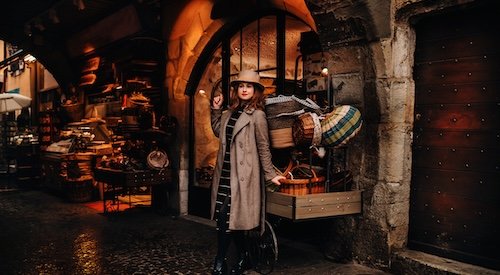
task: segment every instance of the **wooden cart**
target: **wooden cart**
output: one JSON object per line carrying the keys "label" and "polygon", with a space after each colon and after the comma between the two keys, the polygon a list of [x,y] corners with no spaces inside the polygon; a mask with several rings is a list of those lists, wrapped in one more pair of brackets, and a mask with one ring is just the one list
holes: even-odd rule
{"label": "wooden cart", "polygon": [[290,219],[294,221],[307,219],[320,218],[352,214],[357,214],[362,212],[362,191],[358,190],[353,191],[337,192],[300,195],[293,195],[277,192],[267,192],[266,201],[266,212],[271,214]]}
{"label": "wooden cart", "polygon": [[[316,174],[307,185],[308,193],[300,192],[290,194],[276,191],[266,191],[266,214],[270,214],[293,221],[303,221],[329,218],[362,213],[362,189],[351,190],[344,184],[344,191],[332,190],[330,182],[333,178],[328,172],[323,190],[326,192],[313,192]],[[275,263],[278,259],[278,245],[276,236],[274,232],[273,225],[266,220],[264,234],[252,237],[250,243],[250,256],[253,264],[258,272],[262,274],[268,274],[272,272]],[[328,160],[327,169],[331,167],[332,163]],[[328,159],[334,156],[329,152]],[[345,172],[346,166],[344,162],[343,167]]]}

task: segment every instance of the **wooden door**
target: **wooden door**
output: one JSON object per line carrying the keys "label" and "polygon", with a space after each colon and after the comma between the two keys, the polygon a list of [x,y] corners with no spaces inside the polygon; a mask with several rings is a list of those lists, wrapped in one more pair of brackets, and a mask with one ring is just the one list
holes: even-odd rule
{"label": "wooden door", "polygon": [[414,76],[416,89],[410,216],[409,247],[442,256],[492,268],[500,268],[500,89],[500,39],[499,8],[496,3],[489,6],[477,6],[423,19],[416,26],[417,42],[415,56]]}

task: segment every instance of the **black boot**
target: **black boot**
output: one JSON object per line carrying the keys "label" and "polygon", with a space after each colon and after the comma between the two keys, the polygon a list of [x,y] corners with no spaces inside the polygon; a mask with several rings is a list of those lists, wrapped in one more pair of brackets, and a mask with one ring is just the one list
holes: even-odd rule
{"label": "black boot", "polygon": [[227,264],[226,259],[218,259],[216,258],[213,269],[212,274],[213,275],[226,275],[227,273]]}
{"label": "black boot", "polygon": [[245,242],[246,242],[245,233],[245,231],[234,231],[233,234],[233,238],[239,257],[235,265],[231,267],[230,273],[235,275],[238,274],[243,274],[244,271],[250,268],[249,262],[248,255]]}
{"label": "black boot", "polygon": [[239,275],[244,273],[244,271],[248,270],[250,267],[247,253],[242,253],[239,258],[235,265],[233,265],[230,271],[230,274],[233,275]]}

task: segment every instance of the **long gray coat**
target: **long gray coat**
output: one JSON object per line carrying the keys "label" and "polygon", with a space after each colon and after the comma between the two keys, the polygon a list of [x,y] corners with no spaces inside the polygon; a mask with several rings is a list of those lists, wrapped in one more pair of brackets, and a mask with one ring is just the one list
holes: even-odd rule
{"label": "long gray coat", "polygon": [[[264,207],[265,191],[264,181],[269,181],[273,178],[278,175],[272,165],[271,155],[269,147],[269,137],[266,117],[264,111],[252,109],[246,110],[241,114],[234,127],[232,141],[230,147],[230,159],[231,169],[230,173],[231,201],[229,224],[229,229],[234,230],[249,230],[257,227],[263,222],[265,211]],[[212,126],[215,135],[219,137],[219,149],[213,179],[211,198],[211,217],[214,218],[215,204],[222,166],[223,158],[226,147],[226,126],[231,115],[231,111],[212,110],[211,116]]]}

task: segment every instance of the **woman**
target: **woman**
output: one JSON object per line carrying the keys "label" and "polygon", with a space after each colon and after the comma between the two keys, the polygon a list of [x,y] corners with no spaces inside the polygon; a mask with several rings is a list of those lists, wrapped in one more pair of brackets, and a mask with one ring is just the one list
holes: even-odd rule
{"label": "woman", "polygon": [[226,254],[232,238],[239,253],[236,265],[232,267],[231,274],[242,274],[248,267],[246,252],[244,246],[244,233],[259,226],[264,227],[264,182],[271,182],[277,185],[286,177],[277,174],[272,165],[266,116],[264,112],[264,87],[260,82],[260,77],[255,71],[243,70],[239,74],[237,79],[231,82],[230,108],[227,112],[222,113],[223,98],[221,94],[213,98],[211,118],[213,131],[220,139],[218,155],[213,180],[211,213],[217,224],[218,248],[213,270],[213,274],[226,274]]}

